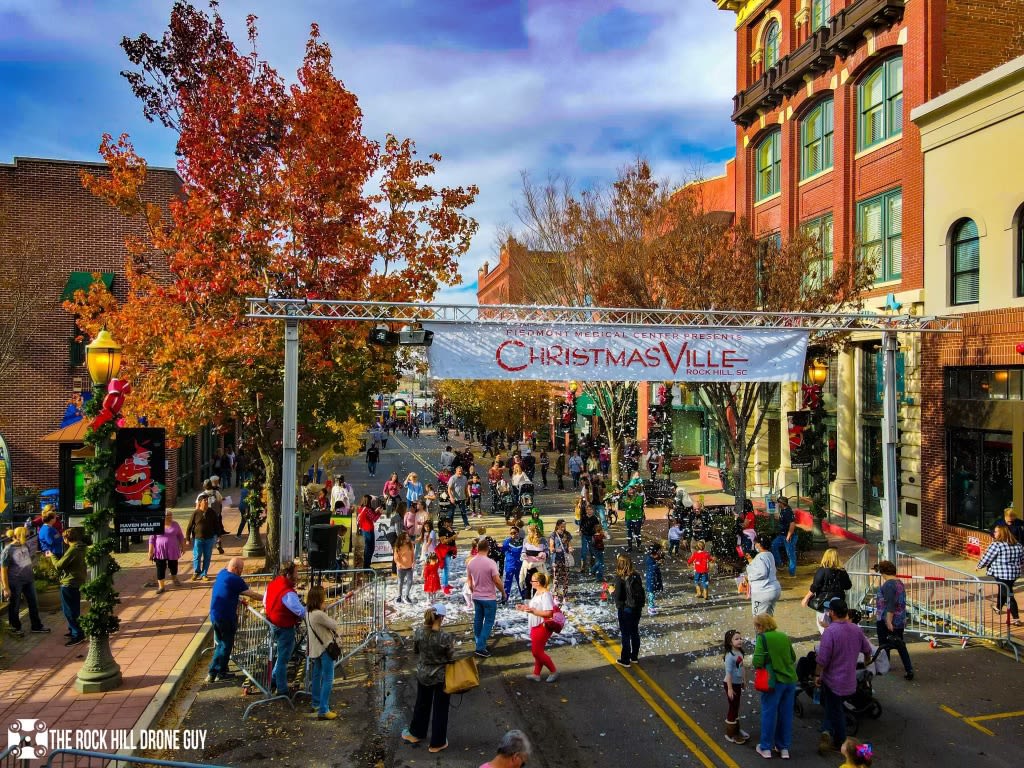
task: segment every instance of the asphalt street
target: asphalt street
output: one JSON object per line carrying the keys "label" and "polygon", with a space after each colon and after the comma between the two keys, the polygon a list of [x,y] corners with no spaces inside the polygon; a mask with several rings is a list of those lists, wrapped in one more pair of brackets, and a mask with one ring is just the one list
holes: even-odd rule
{"label": "asphalt street", "polygon": [[[202,760],[229,765],[270,765],[475,768],[491,757],[504,730],[521,727],[536,745],[530,764],[555,768],[578,766],[720,766],[725,768],[763,764],[753,748],[759,730],[758,697],[749,681],[741,711],[742,727],[755,737],[745,746],[732,745],[722,738],[725,703],[720,646],[725,630],[735,628],[751,637],[750,604],[737,594],[732,577],[713,579],[711,601],[696,601],[679,559],[664,566],[666,589],[659,600],[659,614],[642,618],[641,663],[627,670],[614,664],[619,644],[613,611],[601,603],[599,582],[574,574],[569,598],[568,625],[551,654],[562,675],[557,683],[534,683],[524,678],[533,667],[521,615],[502,607],[492,639],[494,657],[481,662],[481,687],[452,701],[447,750],[433,756],[422,746],[406,746],[398,736],[410,717],[415,690],[410,630],[427,604],[425,596],[412,606],[389,604],[389,626],[396,640],[345,664],[347,675],[335,688],[341,717],[332,723],[310,720],[301,707],[295,715],[280,702],[270,703],[243,725],[241,715],[247,701],[226,685],[203,686],[197,676],[170,717],[186,728],[208,727],[211,743]],[[926,642],[910,642],[917,678],[905,682],[896,656],[892,674],[875,680],[875,696],[882,707],[881,718],[861,720],[858,738],[873,743],[877,764],[896,766],[1018,766],[1024,742],[1024,709],[1019,694],[1024,668],[1010,657],[982,646],[961,648],[959,641],[930,648]],[[418,472],[423,480],[434,476],[442,446],[431,434],[416,439],[390,438],[375,479],[369,478],[359,457],[341,469],[358,493],[379,493],[390,472]],[[798,605],[815,567],[802,564],[795,578],[787,578],[776,618],[795,643],[798,658],[812,649],[817,637],[812,613]],[[842,759],[816,755],[821,708],[801,694],[805,717],[795,719],[791,765],[837,766]],[[460,651],[472,651],[471,615],[456,588],[446,601]],[[556,517],[571,518],[572,493],[540,490],[536,501],[550,530]],[[660,539],[665,536],[664,512],[652,508],[644,531]],[[606,560],[610,563],[625,539],[622,522],[613,529]],[[483,520],[494,537],[504,534],[504,522],[492,515]],[[460,553],[473,532],[460,532]],[[454,585],[461,584],[461,570],[456,567]]]}

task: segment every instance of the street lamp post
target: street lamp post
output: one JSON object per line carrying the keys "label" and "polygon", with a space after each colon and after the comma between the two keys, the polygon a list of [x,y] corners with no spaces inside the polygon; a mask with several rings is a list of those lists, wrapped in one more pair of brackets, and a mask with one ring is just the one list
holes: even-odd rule
{"label": "street lamp post", "polygon": [[811,384],[804,389],[804,407],[810,411],[810,433],[812,441],[811,459],[808,481],[808,492],[811,498],[813,525],[812,533],[814,544],[818,546],[826,545],[827,541],[822,528],[822,521],[827,515],[828,462],[823,454],[827,441],[825,434],[825,413],[823,399],[823,387],[828,377],[828,365],[822,360],[816,357],[808,366],[807,377]]}
{"label": "street lamp post", "polygon": [[[85,443],[93,447],[95,453],[85,466],[89,478],[86,485],[86,496],[92,503],[92,508],[84,523],[86,531],[94,538],[86,553],[86,560],[93,570],[93,577],[81,590],[91,606],[82,618],[81,625],[90,642],[86,659],[76,678],[75,687],[79,692],[88,693],[108,691],[118,687],[122,681],[121,671],[110,650],[109,636],[119,628],[119,620],[113,611],[119,600],[112,580],[120,565],[110,556],[114,543],[110,530],[113,508],[113,494],[115,465],[114,442],[116,419],[111,418],[98,425],[90,424],[84,439]],[[92,420],[99,414],[109,384],[116,378],[121,362],[121,347],[104,328],[86,348],[86,364],[93,383],[93,396],[83,409],[85,418]]]}

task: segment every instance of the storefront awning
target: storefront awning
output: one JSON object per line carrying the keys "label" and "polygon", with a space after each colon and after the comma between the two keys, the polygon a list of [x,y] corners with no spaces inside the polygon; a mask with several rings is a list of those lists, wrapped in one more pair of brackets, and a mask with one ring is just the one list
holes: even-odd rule
{"label": "storefront awning", "polygon": [[83,418],[68,426],[63,427],[40,438],[40,441],[46,442],[63,443],[82,443],[88,428],[88,422]]}
{"label": "storefront awning", "polygon": [[88,291],[90,287],[95,281],[94,274],[99,274],[99,280],[103,282],[108,291],[111,289],[115,273],[103,272],[94,273],[92,272],[73,271],[69,275],[61,296],[61,301],[68,301],[73,299],[75,292],[79,290]]}

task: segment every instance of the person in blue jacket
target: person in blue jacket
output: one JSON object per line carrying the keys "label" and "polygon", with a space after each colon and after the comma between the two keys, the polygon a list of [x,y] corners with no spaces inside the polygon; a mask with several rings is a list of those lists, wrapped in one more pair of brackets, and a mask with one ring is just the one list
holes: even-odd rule
{"label": "person in blue jacket", "polygon": [[502,551],[504,558],[504,583],[505,599],[502,603],[507,603],[512,584],[515,583],[519,590],[521,599],[525,599],[522,592],[522,587],[518,578],[521,567],[521,561],[523,549],[523,541],[518,527],[512,526],[509,530],[509,535],[502,544]]}
{"label": "person in blue jacket", "polygon": [[51,553],[59,559],[63,554],[65,547],[61,530],[57,522],[57,515],[51,505],[47,505],[42,514],[42,525],[39,530],[38,536],[39,550],[44,555]]}

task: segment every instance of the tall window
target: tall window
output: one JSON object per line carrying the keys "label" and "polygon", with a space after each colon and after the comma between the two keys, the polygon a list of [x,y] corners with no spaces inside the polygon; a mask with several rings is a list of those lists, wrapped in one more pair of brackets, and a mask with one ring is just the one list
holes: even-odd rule
{"label": "tall window", "polygon": [[774,66],[779,61],[780,42],[781,32],[779,23],[773,20],[768,25],[765,31],[764,38],[764,66],[766,70]]}
{"label": "tall window", "polygon": [[811,31],[816,30],[821,27],[827,26],[830,18],[830,0],[813,0],[812,4],[811,21]]}
{"label": "tall window", "polygon": [[781,158],[780,131],[775,131],[763,139],[756,148],[757,166],[756,188],[755,201],[761,201],[779,192],[781,179]]}
{"label": "tall window", "polygon": [[860,257],[873,265],[875,269],[875,282],[882,282],[899,279],[902,271],[902,189],[896,189],[862,202],[858,206],[858,235],[860,239]]}
{"label": "tall window", "polygon": [[1018,209],[1014,222],[1015,235],[1017,278],[1017,286],[1016,295],[1019,297],[1024,296],[1024,206]]}
{"label": "tall window", "polygon": [[952,525],[985,530],[1001,517],[1003,510],[1013,501],[1013,453],[1011,433],[962,429],[947,429],[947,522]]}
{"label": "tall window", "polygon": [[813,259],[808,263],[806,272],[803,279],[804,290],[808,291],[820,288],[832,275],[834,251],[833,240],[833,214],[829,214],[807,222],[804,226],[804,232],[818,243],[818,251]]}
{"label": "tall window", "polygon": [[979,235],[976,223],[970,219],[965,219],[954,227],[951,243],[951,304],[958,305],[978,303],[979,297]]}
{"label": "tall window", "polygon": [[801,178],[804,179],[831,168],[833,164],[833,101],[829,99],[820,103],[806,116],[801,124],[802,157],[801,168]]}
{"label": "tall window", "polygon": [[865,78],[858,88],[858,149],[863,150],[902,133],[903,91],[903,69],[902,58],[898,57],[889,60],[880,65]]}

